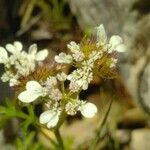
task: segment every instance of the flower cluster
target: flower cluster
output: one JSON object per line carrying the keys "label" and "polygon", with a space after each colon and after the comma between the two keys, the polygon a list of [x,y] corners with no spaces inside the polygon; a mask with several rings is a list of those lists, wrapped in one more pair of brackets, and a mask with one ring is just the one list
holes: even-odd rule
{"label": "flower cluster", "polygon": [[37,52],[37,46],[38,45],[34,44],[29,47],[28,54],[27,52],[23,50],[23,47],[21,43],[17,41],[13,43],[15,44],[8,44],[6,45],[6,49],[2,47],[0,47],[0,63],[3,64],[4,64],[5,71],[1,78],[1,79],[3,82],[7,82],[8,81],[10,86],[14,86],[19,84],[19,80],[18,80],[21,76],[25,76],[24,77],[28,75],[35,70],[35,68],[38,62],[43,61],[48,55],[48,50],[46,49]]}
{"label": "flower cluster", "polygon": [[[55,56],[54,61],[55,59],[56,64],[61,65],[74,67],[74,71],[67,73],[61,71],[63,70],[58,70],[51,74],[44,80],[36,80],[36,78],[27,82],[23,92],[19,93],[18,98],[22,103],[27,103],[33,105],[37,103],[41,103],[47,106],[47,108],[40,116],[39,120],[41,124],[45,124],[49,128],[53,128],[59,124],[62,116],[70,115],[74,115],[80,112],[84,117],[89,118],[93,117],[97,112],[97,107],[93,104],[80,99],[79,95],[82,90],[87,90],[89,85],[93,80],[95,76],[99,75],[104,76],[108,76],[108,73],[116,66],[117,60],[114,56],[114,53],[119,52],[125,52],[125,47],[121,38],[117,35],[112,36],[108,42],[103,25],[98,26],[96,29],[96,40],[92,37],[83,39],[79,44],[73,41],[70,42],[67,46],[69,50],[68,54],[63,52]],[[14,45],[8,44],[6,45],[6,49],[0,47],[0,63],[3,63],[6,71],[1,78],[3,82],[9,81],[11,87],[17,84],[21,84],[19,80],[19,76],[26,76],[35,71],[36,65],[39,61],[43,61],[48,55],[48,50],[43,50],[37,53],[37,49],[36,45],[31,45],[28,52],[22,51],[22,44],[19,42],[14,42]],[[8,58],[7,50],[11,54]]]}

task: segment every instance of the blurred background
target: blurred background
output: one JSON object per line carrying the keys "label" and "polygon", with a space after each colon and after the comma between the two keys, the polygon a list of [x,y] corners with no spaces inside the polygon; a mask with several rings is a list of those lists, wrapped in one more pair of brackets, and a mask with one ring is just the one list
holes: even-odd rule
{"label": "blurred background", "polygon": [[[62,51],[67,51],[66,44],[72,40],[79,42],[85,33],[88,33],[90,29],[103,23],[109,38],[112,35],[116,34],[122,37],[127,47],[127,52],[119,54],[118,71],[118,76],[114,79],[96,79],[90,86],[89,90],[81,94],[83,98],[93,102],[99,107],[99,113],[95,118],[90,120],[82,120],[79,115],[74,119],[68,117],[68,123],[62,127],[62,133],[64,137],[75,137],[73,144],[79,146],[81,150],[86,148],[86,143],[93,137],[92,133],[94,133],[108,106],[110,100],[114,100],[105,130],[99,143],[99,149],[114,150],[150,150],[150,89],[150,8],[150,0],[0,0],[0,45],[5,47],[5,44],[18,40],[24,43],[24,47],[28,48],[30,44],[37,43],[40,49],[47,47],[50,51],[49,60],[56,54]],[[14,148],[12,142],[16,132],[14,131],[8,135],[6,130],[4,135],[0,133],[1,138],[0,143],[1,150],[12,149]],[[0,96],[1,104],[5,97],[12,97],[13,93],[7,86],[7,85],[0,82]],[[37,139],[40,139],[45,147],[48,145],[45,139],[40,134]],[[0,74],[2,74],[3,69],[0,65]],[[7,140],[7,137],[11,137],[11,140]]]}

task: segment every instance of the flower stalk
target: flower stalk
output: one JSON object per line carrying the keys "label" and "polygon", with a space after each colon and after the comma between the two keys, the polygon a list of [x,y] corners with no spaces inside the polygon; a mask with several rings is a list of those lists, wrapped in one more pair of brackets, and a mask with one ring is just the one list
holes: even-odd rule
{"label": "flower stalk", "polygon": [[60,150],[64,150],[64,146],[63,142],[59,129],[56,129],[54,132],[59,145]]}
{"label": "flower stalk", "polygon": [[96,136],[92,142],[92,143],[89,148],[88,150],[95,150],[98,143],[100,139],[101,133],[104,127],[104,125],[105,125],[108,118],[108,116],[110,112],[113,101],[113,98],[110,102],[110,103],[104,117],[101,124],[100,125],[99,129],[96,135]]}

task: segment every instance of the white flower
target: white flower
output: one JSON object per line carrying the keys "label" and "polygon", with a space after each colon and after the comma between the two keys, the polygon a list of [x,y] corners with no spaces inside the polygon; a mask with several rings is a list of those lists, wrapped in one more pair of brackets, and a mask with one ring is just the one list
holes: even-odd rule
{"label": "white flower", "polygon": [[46,81],[45,84],[45,86],[49,89],[54,88],[57,84],[57,82],[56,77],[50,76],[49,76]]}
{"label": "white flower", "polygon": [[8,58],[8,54],[6,50],[2,47],[0,47],[0,63],[4,63],[5,64],[7,62]]}
{"label": "white flower", "polygon": [[85,57],[83,53],[81,52],[77,52],[73,54],[72,55],[74,59],[74,60],[78,62],[83,60]]}
{"label": "white flower", "polygon": [[47,95],[47,89],[43,88],[37,81],[31,81],[27,82],[26,86],[26,90],[19,94],[18,99],[21,101],[25,103],[29,103],[34,101],[41,96],[44,97]]}
{"label": "white flower", "polygon": [[80,90],[80,86],[74,81],[71,81],[69,85],[69,87],[70,91],[74,93],[74,92],[78,92]]}
{"label": "white flower", "polygon": [[73,54],[72,55],[74,59],[74,60],[78,62],[78,61],[82,61],[84,58],[85,57],[83,53],[80,49],[80,48],[79,44],[77,44],[73,41],[71,41],[69,45],[68,43],[67,46],[71,51]]}
{"label": "white flower", "polygon": [[95,105],[92,103],[89,102],[87,103],[81,107],[81,111],[80,109],[82,115],[87,118],[91,118],[97,113],[97,109],[96,105]]}
{"label": "white flower", "polygon": [[87,80],[85,79],[86,80],[83,79],[79,79],[81,80],[77,80],[76,82],[79,86],[80,87],[84,90],[87,90],[88,88],[88,84],[89,84]]}
{"label": "white flower", "polygon": [[47,124],[48,129],[49,128],[52,128],[56,126],[59,120],[60,111],[53,110],[49,110],[44,112],[40,115],[40,116],[39,120],[41,124]]}
{"label": "white flower", "polygon": [[29,48],[29,55],[30,55],[37,61],[43,61],[48,55],[48,50],[47,49],[39,50],[41,51],[37,52],[37,45],[36,44],[32,44]]}
{"label": "white flower", "polygon": [[10,78],[9,85],[11,87],[18,85],[20,82],[18,81],[18,77],[16,76],[14,76],[11,80]]}
{"label": "white flower", "polygon": [[20,52],[21,52],[23,47],[21,42],[17,41],[15,41],[14,44],[8,44],[7,43],[6,48],[10,53],[14,54]]}
{"label": "white flower", "polygon": [[56,76],[59,81],[65,81],[67,79],[67,75],[63,72],[60,73],[56,75]]}
{"label": "white flower", "polygon": [[97,46],[103,45],[102,46],[106,44],[107,40],[107,37],[104,26],[103,25],[102,23],[100,26],[96,27],[97,39]]}
{"label": "white flower", "polygon": [[73,60],[71,55],[67,55],[66,53],[61,52],[60,54],[55,56],[55,61],[58,63],[63,63],[70,64],[72,61]]}
{"label": "white flower", "polygon": [[121,37],[117,35],[113,35],[110,39],[109,43],[110,45],[109,52],[115,51],[120,52],[125,52],[126,50],[126,48],[124,44],[123,45],[123,41]]}
{"label": "white flower", "polygon": [[62,94],[59,89],[52,89],[49,96],[50,98],[51,99],[55,101],[59,101],[62,97]]}
{"label": "white flower", "polygon": [[73,53],[78,53],[80,51],[80,47],[79,44],[75,43],[77,42],[71,41],[69,45],[68,43],[67,46],[71,51]]}
{"label": "white flower", "polygon": [[1,78],[2,82],[6,82],[10,80],[14,77],[13,73],[9,71],[6,71],[2,76]]}
{"label": "white flower", "polygon": [[65,106],[65,110],[68,115],[75,115],[77,112],[77,103],[73,104],[72,102],[68,102]]}
{"label": "white flower", "polygon": [[121,52],[125,52],[126,50],[126,48],[124,44],[123,45],[123,41],[121,37],[117,35],[113,35],[110,39],[109,44],[107,44],[107,35],[106,33],[103,25],[100,25],[100,26],[96,28],[97,34],[97,46],[103,46],[103,49],[106,50],[108,49],[109,54],[110,53],[114,51]]}

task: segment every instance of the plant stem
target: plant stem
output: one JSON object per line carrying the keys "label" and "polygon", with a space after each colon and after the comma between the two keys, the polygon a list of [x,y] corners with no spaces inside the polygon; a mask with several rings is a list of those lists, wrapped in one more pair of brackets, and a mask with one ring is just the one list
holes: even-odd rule
{"label": "plant stem", "polygon": [[44,131],[40,129],[40,131],[46,138],[50,140],[50,141],[53,145],[57,146],[57,143],[51,138],[49,138],[51,137],[47,135]]}
{"label": "plant stem", "polygon": [[60,134],[59,129],[56,129],[55,132],[54,132],[56,137],[59,144],[59,148],[62,150],[64,150],[64,146],[62,138]]}
{"label": "plant stem", "polygon": [[109,106],[105,115],[103,119],[99,129],[94,140],[93,141],[90,147],[89,146],[89,150],[95,150],[98,142],[100,138],[101,132],[102,131],[105,124],[107,120],[112,104],[113,100],[113,98],[110,102]]}

